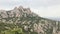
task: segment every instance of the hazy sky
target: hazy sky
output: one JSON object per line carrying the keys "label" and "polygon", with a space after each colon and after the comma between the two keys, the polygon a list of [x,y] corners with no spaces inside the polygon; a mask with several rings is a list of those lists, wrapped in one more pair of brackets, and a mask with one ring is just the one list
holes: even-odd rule
{"label": "hazy sky", "polygon": [[36,13],[41,16],[45,17],[49,16],[47,17],[60,17],[60,0],[0,0],[0,9],[4,9],[7,10],[12,9],[16,6],[18,6],[22,5],[24,7],[30,7],[32,11]]}

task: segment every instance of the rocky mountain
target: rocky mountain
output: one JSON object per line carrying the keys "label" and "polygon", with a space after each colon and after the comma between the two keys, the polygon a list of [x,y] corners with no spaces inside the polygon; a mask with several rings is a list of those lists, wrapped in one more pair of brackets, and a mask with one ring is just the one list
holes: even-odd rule
{"label": "rocky mountain", "polygon": [[23,8],[21,5],[20,7],[16,7],[12,10],[7,11],[3,10],[0,10],[0,31],[4,30],[8,30],[10,28],[14,28],[15,26],[22,27],[26,32],[27,30],[27,33],[30,34],[28,32],[35,32],[38,34],[60,34],[60,21],[56,21],[48,19],[41,17],[36,14],[32,12],[31,12],[30,8]]}

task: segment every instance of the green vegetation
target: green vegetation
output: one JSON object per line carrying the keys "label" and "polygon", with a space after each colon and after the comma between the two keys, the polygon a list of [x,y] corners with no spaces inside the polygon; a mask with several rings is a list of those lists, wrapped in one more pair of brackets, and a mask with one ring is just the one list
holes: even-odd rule
{"label": "green vegetation", "polygon": [[1,31],[1,34],[24,34],[23,30],[21,29],[23,28],[20,28],[16,27],[18,28],[8,29],[10,30]]}
{"label": "green vegetation", "polygon": [[35,32],[25,31],[21,25],[15,24],[9,24],[1,22],[0,25],[0,34],[38,34]]}

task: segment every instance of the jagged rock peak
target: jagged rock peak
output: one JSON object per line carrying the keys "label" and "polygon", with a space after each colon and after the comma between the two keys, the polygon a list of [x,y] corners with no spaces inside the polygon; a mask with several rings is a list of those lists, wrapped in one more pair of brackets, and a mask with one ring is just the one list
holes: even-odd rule
{"label": "jagged rock peak", "polygon": [[18,9],[23,9],[23,6],[19,6]]}
{"label": "jagged rock peak", "polygon": [[18,6],[20,7],[15,7],[13,11],[19,11],[25,13],[32,14],[31,10],[29,9],[31,8],[25,8],[22,6]]}
{"label": "jagged rock peak", "polygon": [[19,8],[15,7],[14,10]]}
{"label": "jagged rock peak", "polygon": [[16,7],[13,9],[23,9],[23,6],[18,6],[20,7]]}
{"label": "jagged rock peak", "polygon": [[0,18],[12,17],[22,17],[24,15],[26,17],[28,16],[26,15],[33,16],[39,16],[35,14],[36,13],[31,12],[30,8],[24,8],[21,6],[17,7],[16,7],[12,10],[6,11],[2,10],[0,11],[0,15],[1,17]]}

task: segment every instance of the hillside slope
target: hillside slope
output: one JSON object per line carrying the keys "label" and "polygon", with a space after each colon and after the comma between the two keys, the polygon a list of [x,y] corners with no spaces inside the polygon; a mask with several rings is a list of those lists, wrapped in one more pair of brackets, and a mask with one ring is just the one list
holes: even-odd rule
{"label": "hillside slope", "polygon": [[17,8],[16,6],[13,10],[6,11],[4,10],[0,10],[0,31],[8,30],[10,28],[14,28],[16,26],[23,28],[25,31],[30,32],[36,32],[38,34],[56,34],[60,32],[60,22],[58,21],[56,21],[44,18],[41,17],[32,12],[31,11],[29,8],[24,8],[21,6]]}

